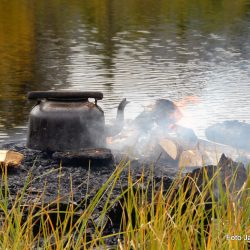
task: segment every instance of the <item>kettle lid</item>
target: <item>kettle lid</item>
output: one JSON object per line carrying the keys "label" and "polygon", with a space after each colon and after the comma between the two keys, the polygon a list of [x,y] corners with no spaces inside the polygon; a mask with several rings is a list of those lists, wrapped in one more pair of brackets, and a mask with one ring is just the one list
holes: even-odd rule
{"label": "kettle lid", "polygon": [[30,91],[27,96],[29,100],[46,99],[62,99],[66,100],[83,99],[93,98],[97,100],[99,100],[103,99],[103,93],[101,92],[81,91]]}

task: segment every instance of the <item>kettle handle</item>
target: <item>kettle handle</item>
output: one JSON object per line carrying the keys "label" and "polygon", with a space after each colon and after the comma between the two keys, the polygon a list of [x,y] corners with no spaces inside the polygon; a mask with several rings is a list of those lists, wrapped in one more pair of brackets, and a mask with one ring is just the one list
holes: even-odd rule
{"label": "kettle handle", "polygon": [[27,97],[29,100],[48,99],[62,99],[66,100],[83,99],[93,98],[97,100],[99,100],[103,99],[103,93],[101,92],[80,91],[79,91],[32,91],[28,93]]}

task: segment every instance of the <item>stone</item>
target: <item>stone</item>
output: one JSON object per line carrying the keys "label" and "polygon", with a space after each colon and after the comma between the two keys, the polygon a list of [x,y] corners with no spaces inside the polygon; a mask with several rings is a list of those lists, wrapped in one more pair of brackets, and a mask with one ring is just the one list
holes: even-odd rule
{"label": "stone", "polygon": [[225,121],[221,123],[217,123],[213,125],[208,127],[205,132],[207,138],[210,140],[220,143],[232,146],[237,149],[242,149],[250,152],[250,124],[236,120],[232,120],[228,121]]}
{"label": "stone", "polygon": [[53,159],[61,161],[63,165],[79,165],[90,162],[96,165],[112,165],[114,160],[110,149],[102,148],[92,148],[88,149],[85,149],[78,152],[57,152],[53,153],[52,157]]}
{"label": "stone", "polygon": [[[228,190],[233,199],[237,199],[236,193],[240,191],[240,190],[247,180],[247,173],[246,169],[242,163],[235,162],[230,158],[226,157],[223,153],[217,166],[213,165],[207,166],[193,170],[192,172],[187,175],[195,182],[195,186],[199,188],[200,192],[212,178],[214,178],[212,190],[214,197],[215,201],[219,201],[221,197],[221,190],[225,192]],[[193,181],[190,181],[190,178],[185,179],[186,183],[186,188],[190,188],[194,185]],[[212,199],[209,193],[207,199],[210,200]]]}

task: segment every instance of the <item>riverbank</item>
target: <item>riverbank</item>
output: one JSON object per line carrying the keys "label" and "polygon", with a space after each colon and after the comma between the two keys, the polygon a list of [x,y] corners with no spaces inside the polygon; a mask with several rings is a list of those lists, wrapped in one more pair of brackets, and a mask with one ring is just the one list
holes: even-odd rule
{"label": "riverbank", "polygon": [[[53,247],[57,248],[72,247],[79,250],[81,245],[91,249],[101,249],[101,247],[114,246],[115,249],[139,249],[141,245],[148,249],[196,249],[201,249],[219,245],[221,249],[228,249],[232,244],[236,247],[247,246],[247,241],[230,242],[226,239],[226,235],[239,234],[245,235],[249,233],[249,174],[243,166],[233,162],[226,157],[222,158],[220,168],[213,166],[195,170],[188,174],[182,173],[176,168],[158,162],[155,166],[151,163],[139,159],[135,160],[127,159],[120,155],[116,155],[113,162],[104,166],[84,165],[64,166],[48,154],[28,149],[23,144],[11,143],[4,147],[23,153],[26,158],[19,169],[9,169],[7,173],[2,168],[1,211],[1,247],[27,249],[31,246],[35,248],[42,247],[46,249]],[[235,220],[238,225],[235,229]]]}

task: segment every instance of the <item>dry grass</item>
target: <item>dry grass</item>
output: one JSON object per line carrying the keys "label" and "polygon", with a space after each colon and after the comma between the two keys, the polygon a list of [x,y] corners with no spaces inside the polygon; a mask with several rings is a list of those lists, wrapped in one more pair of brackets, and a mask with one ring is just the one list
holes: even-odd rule
{"label": "dry grass", "polygon": [[[126,188],[115,201],[111,199],[112,191],[119,181],[121,172],[130,166],[130,162],[121,162],[114,172],[84,210],[80,211],[73,203],[73,191],[69,196],[68,206],[62,210],[60,204],[60,193],[58,193],[58,199],[51,205],[43,203],[43,194],[38,197],[39,203],[35,202],[28,206],[24,206],[24,199],[30,179],[27,179],[24,189],[15,197],[11,197],[8,190],[7,172],[2,171],[2,187],[0,191],[0,249],[48,249],[148,249],[198,249],[247,249],[249,243],[244,240],[245,235],[250,236],[250,199],[249,195],[250,181],[250,175],[248,171],[248,180],[237,195],[242,198],[240,203],[233,199],[228,190],[221,190],[220,200],[215,202],[211,188],[213,180],[209,180],[201,192],[192,184],[188,190],[183,184],[183,180],[180,176],[166,192],[161,184],[160,188],[156,188],[153,178],[147,178],[143,175],[136,181],[132,181],[132,176],[128,175]],[[103,234],[109,211],[117,200],[122,200],[123,213],[121,217],[120,231],[109,235]],[[98,220],[94,220],[94,210],[101,201],[103,209]],[[117,245],[111,247],[106,245],[107,239],[115,236],[119,239]],[[229,240],[228,237],[236,235],[241,236],[242,240]],[[212,198],[209,202],[206,198],[208,193]],[[89,224],[95,230],[90,231]],[[204,209],[209,205],[210,210]],[[39,230],[36,228],[39,222]],[[191,183],[196,181],[190,179]]]}

